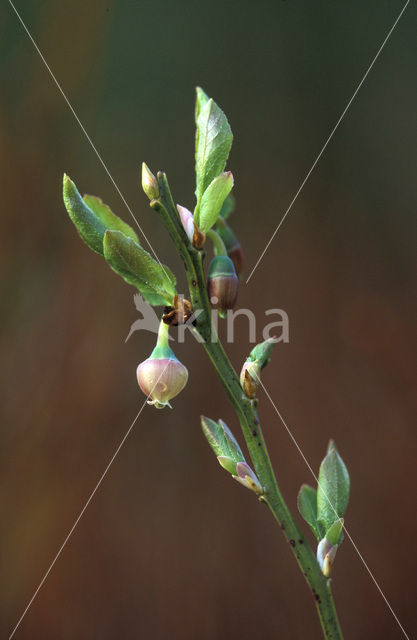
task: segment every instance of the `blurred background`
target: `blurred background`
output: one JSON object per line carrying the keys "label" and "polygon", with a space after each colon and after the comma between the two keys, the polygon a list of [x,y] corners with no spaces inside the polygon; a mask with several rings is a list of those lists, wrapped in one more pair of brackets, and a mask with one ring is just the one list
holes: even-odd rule
{"label": "blurred background", "polygon": [[[240,305],[256,311],[260,339],[267,308],[283,308],[290,318],[290,343],[278,345],[262,379],[315,471],[332,436],[350,470],[352,487],[346,525],[410,638],[416,630],[415,607],[416,370],[415,366],[416,260],[416,5],[411,3],[250,282],[240,290]],[[402,1],[268,1],[192,2],[16,0],[16,7],[159,256],[176,272],[182,289],[186,286],[180,261],[139,186],[139,163],[167,171],[176,201],[192,208],[194,185],[194,86],[200,84],[226,112],[236,137],[228,167],[234,172],[237,207],[232,222],[243,244],[248,275],[402,7]],[[132,290],[81,242],[62,204],[62,172],[67,171],[81,191],[101,196],[128,223],[131,217],[7,1],[0,7],[1,93],[0,103],[1,223],[1,465],[1,637],[8,637],[144,400],[135,380],[135,368],[153,349],[154,336],[140,331],[124,342],[136,315]],[[188,386],[169,412],[146,407],[14,637],[24,639],[202,638],[321,639],[312,597],[270,512],[221,470],[199,430],[199,413],[223,418],[237,435],[238,423],[206,356],[191,337],[174,350],[191,372]],[[402,638],[402,633],[348,540],[337,555],[333,585],[345,639]],[[286,501],[295,514],[298,488],[313,479],[266,397],[259,395],[262,426]],[[250,349],[245,318],[240,318],[229,353],[238,370]]]}

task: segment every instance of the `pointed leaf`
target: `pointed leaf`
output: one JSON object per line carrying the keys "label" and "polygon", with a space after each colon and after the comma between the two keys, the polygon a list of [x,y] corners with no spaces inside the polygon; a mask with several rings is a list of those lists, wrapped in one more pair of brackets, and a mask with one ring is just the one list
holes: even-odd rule
{"label": "pointed leaf", "polygon": [[317,518],[324,526],[327,531],[337,518],[343,517],[349,500],[350,481],[348,471],[333,442],[329,444],[328,452],[321,464],[319,474],[317,496]]}
{"label": "pointed leaf", "polygon": [[220,420],[217,423],[209,418],[202,416],[201,419],[201,426],[204,434],[209,444],[216,455],[219,459],[220,464],[226,468],[222,463],[223,458],[231,459],[235,462],[244,462],[244,456],[234,436],[224,421]]}
{"label": "pointed leaf", "polygon": [[303,518],[309,525],[317,539],[319,540],[323,537],[324,531],[323,527],[317,520],[317,491],[309,485],[305,484],[301,486],[298,496],[297,503],[298,509]]}
{"label": "pointed leaf", "polygon": [[218,424],[222,428],[225,441],[227,447],[232,458],[237,462],[244,461],[245,459],[240,447],[236,439],[231,431],[227,425],[223,420],[219,419]]}
{"label": "pointed leaf", "polygon": [[102,222],[107,229],[120,231],[140,244],[138,237],[136,233],[131,226],[126,223],[113,213],[109,206],[107,205],[98,197],[90,195],[84,195],[83,200],[93,212]]}
{"label": "pointed leaf", "polygon": [[215,223],[220,213],[221,208],[225,199],[233,187],[233,176],[231,172],[225,172],[216,177],[210,184],[203,194],[201,199],[200,206],[196,211],[195,217],[195,221],[200,230],[206,233]]}
{"label": "pointed leaf", "polygon": [[63,198],[66,209],[80,236],[89,247],[98,254],[103,255],[103,240],[106,229],[105,225],[94,213],[83,200],[74,183],[66,174],[64,174],[63,183]]}
{"label": "pointed leaf", "polygon": [[202,107],[203,98],[200,103],[201,108],[197,118],[196,159],[196,187],[197,207],[204,192],[212,181],[224,170],[231,146],[233,137],[229,124],[225,115],[212,99],[208,100]]}
{"label": "pointed leaf", "polygon": [[105,258],[114,271],[123,277],[129,284],[133,284],[150,304],[157,305],[171,305],[175,294],[175,278],[168,268],[160,265],[141,247],[132,239],[127,237],[122,232],[109,230],[105,233],[103,245]]}
{"label": "pointed leaf", "polygon": [[253,362],[257,362],[262,370],[270,361],[272,351],[277,341],[273,338],[269,338],[263,342],[258,344],[253,348],[248,357],[246,361]]}
{"label": "pointed leaf", "polygon": [[65,206],[70,217],[77,229],[81,237],[90,248],[97,253],[103,256],[103,243],[104,235],[107,229],[121,231],[127,236],[132,238],[139,244],[138,238],[134,230],[127,224],[114,214],[108,206],[104,204],[100,198],[93,196],[87,195],[82,198],[76,187],[75,183],[64,173],[63,184],[63,197]]}

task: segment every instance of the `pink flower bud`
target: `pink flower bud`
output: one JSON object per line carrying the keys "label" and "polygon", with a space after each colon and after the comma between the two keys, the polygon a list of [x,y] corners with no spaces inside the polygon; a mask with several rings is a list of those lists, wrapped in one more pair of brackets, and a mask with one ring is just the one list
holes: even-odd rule
{"label": "pink flower bud", "polygon": [[177,209],[183,226],[188,238],[191,243],[193,242],[194,228],[194,223],[193,214],[186,208],[180,205],[177,205]]}
{"label": "pink flower bud", "polygon": [[256,475],[246,462],[238,462],[236,466],[237,475],[232,477],[244,486],[253,491],[258,495],[262,495],[264,491]]}
{"label": "pink flower bud", "polygon": [[186,367],[175,358],[149,358],[137,366],[137,377],[139,385],[144,394],[149,396],[148,404],[152,404],[157,408],[171,407],[169,401],[180,393],[187,383],[188,377],[188,372]]}
{"label": "pink flower bud", "polygon": [[332,545],[325,536],[319,543],[317,549],[317,559],[321,570],[323,574],[326,578],[330,577],[331,570],[336,554],[338,548],[338,544]]}

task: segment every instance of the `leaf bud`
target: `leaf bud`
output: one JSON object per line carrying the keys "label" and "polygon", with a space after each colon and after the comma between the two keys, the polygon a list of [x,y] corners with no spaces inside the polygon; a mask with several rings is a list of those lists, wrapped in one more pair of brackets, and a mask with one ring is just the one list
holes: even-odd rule
{"label": "leaf bud", "polygon": [[259,384],[260,368],[257,361],[246,361],[243,366],[240,375],[240,381],[242,388],[244,392],[247,397],[252,399],[255,397],[257,388]]}
{"label": "leaf bud", "polygon": [[321,570],[323,574],[326,578],[330,577],[331,570],[336,554],[339,545],[332,545],[326,537],[319,542],[317,549],[317,559]]}
{"label": "leaf bud", "polygon": [[261,370],[268,364],[273,347],[276,342],[274,338],[270,338],[254,347],[243,366],[240,375],[240,382],[243,390],[246,396],[252,399],[255,397],[257,388],[259,384]]}
{"label": "leaf bud", "polygon": [[[223,420],[216,422],[204,416],[201,416],[201,426],[204,434],[209,444],[216,455],[220,464],[231,473],[236,474],[236,463],[245,460],[239,445],[229,428]],[[235,465],[230,471],[226,458],[234,461]]]}
{"label": "leaf bud", "polygon": [[253,491],[258,495],[262,495],[264,491],[256,475],[246,462],[239,462],[236,466],[237,474],[232,477],[244,486]]}
{"label": "leaf bud", "polygon": [[153,173],[150,170],[144,161],[142,164],[142,187],[144,192],[149,199],[149,200],[153,200],[159,198],[159,188],[157,180]]}

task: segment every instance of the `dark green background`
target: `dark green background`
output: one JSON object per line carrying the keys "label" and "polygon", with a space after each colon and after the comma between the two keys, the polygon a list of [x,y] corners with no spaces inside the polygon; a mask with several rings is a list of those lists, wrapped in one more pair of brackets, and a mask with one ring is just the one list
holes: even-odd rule
{"label": "dark green background", "polygon": [[[239,304],[256,311],[260,338],[266,308],[282,307],[290,316],[290,344],[278,346],[263,381],[315,470],[333,436],[351,472],[352,488],[346,526],[411,638],[415,629],[415,461],[416,371],[415,367],[416,257],[415,118],[417,103],[415,68],[416,5],[412,1],[250,283],[241,287]],[[234,221],[245,249],[246,275],[250,271],[404,4],[396,1],[127,2],[67,0],[40,2],[16,0],[16,6],[160,258],[177,272],[182,287],[181,265],[163,228],[138,187],[140,162],[167,171],[176,201],[193,207],[193,105],[195,84],[200,84],[226,111],[236,136],[229,165],[235,176],[237,207]],[[1,310],[2,409],[0,455],[2,522],[1,637],[9,635],[143,401],[134,376],[135,366],[151,352],[154,338],[140,332],[123,342],[136,315],[131,289],[81,243],[65,212],[61,197],[62,172],[67,171],[82,191],[99,195],[129,222],[129,214],[7,1],[0,7],[1,95],[0,101],[1,237]],[[14,637],[41,640],[138,638],[222,639],[317,639],[321,637],[311,596],[269,512],[220,470],[199,430],[199,413],[223,418],[237,434],[237,420],[205,356],[192,339],[174,349],[191,373],[188,387],[174,402],[174,411],[145,410]],[[334,569],[334,590],[346,639],[399,639],[403,635],[349,541],[344,542]],[[311,475],[266,397],[260,394],[260,417],[284,494],[294,513],[298,488]],[[246,324],[242,319],[230,355],[238,368],[248,352]]]}

